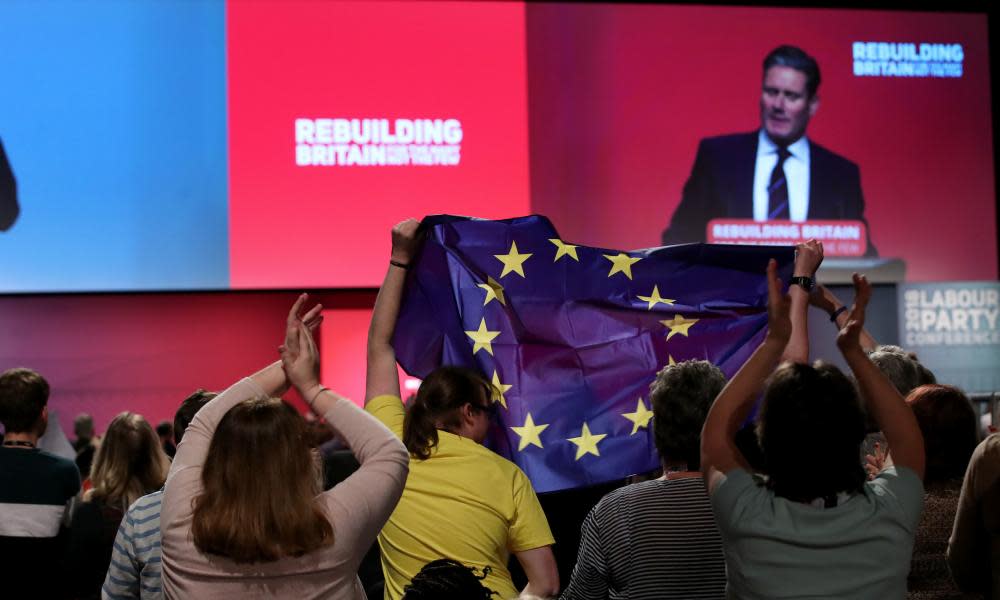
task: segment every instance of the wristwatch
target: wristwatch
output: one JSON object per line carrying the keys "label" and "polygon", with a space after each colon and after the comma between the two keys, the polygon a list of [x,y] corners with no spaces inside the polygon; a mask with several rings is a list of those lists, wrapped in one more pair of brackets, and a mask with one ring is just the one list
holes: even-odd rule
{"label": "wristwatch", "polygon": [[816,281],[814,277],[806,276],[792,276],[789,281],[790,285],[799,285],[809,293],[811,293],[815,287]]}

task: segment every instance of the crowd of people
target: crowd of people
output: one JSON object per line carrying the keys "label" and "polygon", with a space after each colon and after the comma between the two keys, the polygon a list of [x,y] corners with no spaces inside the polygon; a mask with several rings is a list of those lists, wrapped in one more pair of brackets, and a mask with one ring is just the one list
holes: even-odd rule
{"label": "crowd of people", "polygon": [[[39,373],[22,367],[0,373],[0,418],[5,432],[0,455],[0,550],[5,596],[48,598],[385,598],[394,600],[510,598],[1000,598],[1000,433],[980,441],[976,412],[961,389],[939,384],[916,357],[895,346],[879,346],[864,328],[870,286],[864,276],[854,276],[855,299],[849,308],[824,286],[792,285],[784,291],[773,260],[768,267],[768,326],[766,338],[731,380],[707,361],[691,360],[663,367],[650,386],[654,437],[663,475],[620,487],[601,499],[582,522],[576,564],[568,581],[560,581],[552,530],[529,479],[517,466],[483,446],[497,407],[491,382],[475,371],[445,365],[425,378],[413,399],[402,402],[392,341],[408,269],[420,250],[417,221],[408,220],[394,227],[388,272],[378,294],[369,331],[364,410],[321,384],[314,330],[322,320],[322,308],[301,295],[289,311],[278,359],[217,394],[199,389],[180,403],[173,421],[156,427],[132,411],[116,415],[99,440],[89,417],[75,421],[77,462],[57,457],[36,447],[48,424],[48,384]],[[810,362],[807,325],[810,306],[828,313],[849,374],[826,362]],[[800,244],[794,266],[796,281],[813,279],[823,257],[820,243]],[[308,420],[280,397],[293,387],[314,415]]]}

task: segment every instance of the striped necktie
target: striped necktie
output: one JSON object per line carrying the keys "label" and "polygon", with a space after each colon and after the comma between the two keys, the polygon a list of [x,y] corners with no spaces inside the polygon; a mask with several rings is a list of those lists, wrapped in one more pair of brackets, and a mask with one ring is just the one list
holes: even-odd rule
{"label": "striped necktie", "polygon": [[785,162],[791,155],[787,147],[783,146],[777,146],[778,160],[772,172],[768,188],[769,203],[768,210],[768,220],[780,219],[785,220],[789,220],[789,198],[787,182],[783,166]]}

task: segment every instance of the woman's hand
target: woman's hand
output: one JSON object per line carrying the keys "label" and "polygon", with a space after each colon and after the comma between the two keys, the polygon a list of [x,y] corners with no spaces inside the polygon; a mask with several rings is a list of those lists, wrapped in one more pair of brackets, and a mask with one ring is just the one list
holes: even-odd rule
{"label": "woman's hand", "polygon": [[792,334],[792,323],[790,317],[791,302],[788,294],[782,291],[782,285],[777,275],[777,262],[772,258],[767,265],[768,293],[768,338],[782,343],[782,347],[787,343]]}
{"label": "woman's hand", "polygon": [[854,351],[864,352],[860,342],[860,337],[864,328],[866,308],[871,296],[871,286],[864,275],[854,273],[853,278],[855,289],[855,300],[848,314],[847,323],[839,333],[837,337],[837,345],[843,354]]}
{"label": "woman's hand", "polygon": [[317,304],[304,313],[300,315],[308,298],[308,294],[302,294],[296,301],[289,312],[286,323],[285,341],[279,349],[283,368],[290,383],[302,393],[319,385],[319,356],[312,332],[322,321],[322,304]]}

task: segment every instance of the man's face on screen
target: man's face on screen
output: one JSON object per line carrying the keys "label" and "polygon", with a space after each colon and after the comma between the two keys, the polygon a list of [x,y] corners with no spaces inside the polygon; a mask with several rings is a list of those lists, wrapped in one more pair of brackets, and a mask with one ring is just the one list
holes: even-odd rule
{"label": "man's face on screen", "polygon": [[762,87],[760,105],[762,126],[770,138],[776,143],[786,145],[793,143],[804,135],[809,120],[818,107],[818,98],[809,98],[806,84],[807,79],[804,73],[793,68],[784,66],[773,66],[766,71]]}

